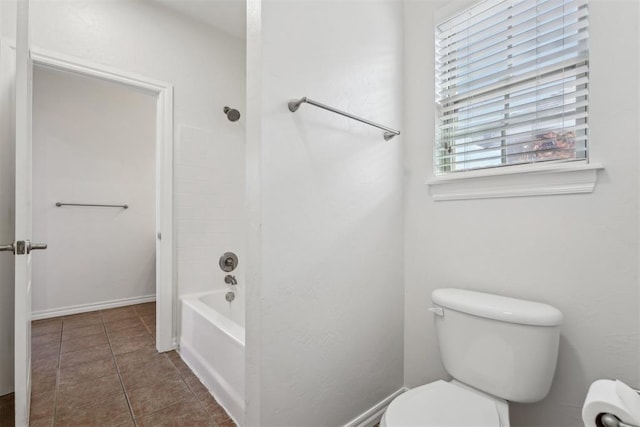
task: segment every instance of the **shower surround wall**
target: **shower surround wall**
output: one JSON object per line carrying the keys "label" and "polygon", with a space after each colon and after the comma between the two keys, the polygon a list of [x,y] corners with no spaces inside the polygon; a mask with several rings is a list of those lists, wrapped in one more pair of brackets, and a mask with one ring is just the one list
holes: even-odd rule
{"label": "shower surround wall", "polygon": [[[557,370],[550,394],[544,401],[535,404],[511,406],[512,426],[582,426],[580,412],[589,384],[597,378],[618,378],[634,386],[639,386],[639,316],[638,249],[639,155],[638,144],[639,126],[638,1],[589,0],[590,86],[590,159],[604,165],[593,194],[434,202],[424,184],[432,175],[432,147],[434,135],[434,82],[433,21],[438,8],[451,6],[451,2],[406,1],[405,8],[406,85],[405,158],[408,176],[405,192],[405,385],[412,387],[445,377],[439,358],[431,313],[427,309],[433,289],[441,287],[463,287],[548,302],[558,307],[564,315]],[[458,2],[459,10],[470,2]]]}
{"label": "shower surround wall", "polygon": [[[236,295],[233,305],[244,305],[244,272],[246,261],[244,254],[244,149],[243,123],[237,122],[233,123],[225,119],[220,128],[226,131],[223,138],[220,132],[180,125],[178,132],[179,155],[176,160],[176,173],[178,185],[179,241],[179,279],[181,295],[221,289],[232,289],[224,281],[224,276],[229,273],[236,277],[238,284],[232,287]],[[218,259],[224,252],[235,252],[239,258],[238,268],[230,273],[223,272],[218,265]],[[220,108],[220,116],[225,117]]]}
{"label": "shower surround wall", "polygon": [[[255,2],[249,5],[248,62],[260,71],[250,75],[248,86],[254,89],[260,80],[262,97],[255,99],[251,91],[249,110],[255,112],[248,125],[248,161],[253,168],[249,177],[250,249],[249,269],[261,269],[261,274],[249,274],[247,341],[248,379],[248,425],[281,426],[344,425],[403,387],[402,364],[403,297],[402,244],[402,135],[386,143],[380,130],[305,104],[294,114],[287,109],[287,100],[305,96],[398,129],[402,121],[402,3],[397,1],[329,2],[322,0],[298,2],[264,0],[258,17]],[[250,33],[258,28],[262,20],[261,36]],[[261,214],[261,224],[253,223]]]}

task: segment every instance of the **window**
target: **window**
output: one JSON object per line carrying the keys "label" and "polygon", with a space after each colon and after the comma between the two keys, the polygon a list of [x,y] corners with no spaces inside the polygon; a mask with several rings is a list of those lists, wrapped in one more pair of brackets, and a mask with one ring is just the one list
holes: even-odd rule
{"label": "window", "polygon": [[434,156],[435,172],[439,175],[471,170],[543,162],[562,162],[587,159],[588,109],[588,15],[586,0],[487,0],[436,26],[436,91],[438,114],[437,133]]}

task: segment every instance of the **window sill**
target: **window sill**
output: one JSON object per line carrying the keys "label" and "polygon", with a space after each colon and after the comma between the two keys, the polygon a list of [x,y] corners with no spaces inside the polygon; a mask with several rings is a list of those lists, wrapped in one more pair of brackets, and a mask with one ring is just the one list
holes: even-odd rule
{"label": "window sill", "polygon": [[597,177],[597,171],[604,168],[599,164],[580,162],[572,163],[559,163],[544,165],[533,165],[515,166],[507,168],[491,169],[458,173],[446,176],[432,178],[427,183],[434,201],[479,199],[567,194],[590,193],[594,191]]}

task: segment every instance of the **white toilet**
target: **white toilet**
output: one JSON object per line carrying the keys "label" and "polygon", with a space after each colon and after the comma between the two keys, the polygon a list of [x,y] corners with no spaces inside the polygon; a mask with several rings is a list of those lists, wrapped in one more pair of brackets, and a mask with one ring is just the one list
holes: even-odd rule
{"label": "white toilet", "polygon": [[510,427],[508,401],[527,403],[539,401],[547,395],[551,385],[557,360],[560,327],[563,317],[561,312],[550,305],[495,295],[458,289],[438,289],[433,292],[432,297],[436,331],[444,368],[454,378],[450,382],[438,381],[409,390],[393,400],[383,415],[380,427],[406,427],[411,426],[434,427]]}

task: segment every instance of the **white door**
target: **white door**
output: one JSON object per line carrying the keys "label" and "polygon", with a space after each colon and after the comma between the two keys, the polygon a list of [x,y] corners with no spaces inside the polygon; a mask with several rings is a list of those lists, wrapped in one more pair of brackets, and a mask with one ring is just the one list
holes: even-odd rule
{"label": "white door", "polygon": [[31,388],[31,253],[32,249],[45,249],[46,245],[31,243],[32,217],[32,196],[31,175],[32,149],[31,145],[32,107],[32,64],[30,55],[28,19],[28,0],[19,0],[17,11],[15,95],[15,174],[15,240],[12,245],[15,258],[15,377],[15,404],[16,426],[28,426]]}
{"label": "white door", "polygon": [[31,70],[28,42],[28,0],[19,0],[18,7],[16,50],[15,100],[15,144],[16,166],[15,221],[15,240],[14,244],[15,264],[15,322],[14,349],[15,353],[14,366],[15,402],[16,426],[28,426],[31,387],[30,366],[30,353],[31,331],[30,323],[31,307],[31,258],[26,249],[26,242],[30,239],[31,227]]}

